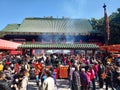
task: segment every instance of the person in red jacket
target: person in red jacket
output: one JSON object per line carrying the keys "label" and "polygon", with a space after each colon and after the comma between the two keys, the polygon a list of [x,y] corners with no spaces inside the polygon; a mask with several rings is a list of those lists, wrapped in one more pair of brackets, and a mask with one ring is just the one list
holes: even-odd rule
{"label": "person in red jacket", "polygon": [[91,75],[91,77],[90,78],[92,82],[93,88],[92,90],[96,90],[95,80],[96,76],[95,78],[95,72],[92,65],[91,67],[90,65],[90,69],[89,67]]}

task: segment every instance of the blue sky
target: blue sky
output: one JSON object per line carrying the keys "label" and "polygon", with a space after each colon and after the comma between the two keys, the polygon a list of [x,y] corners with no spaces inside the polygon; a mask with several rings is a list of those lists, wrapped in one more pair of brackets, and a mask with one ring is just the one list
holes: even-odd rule
{"label": "blue sky", "polygon": [[0,30],[1,30],[8,24],[12,24],[16,23],[21,24],[24,18],[29,17],[36,17],[53,16],[55,18],[61,18],[62,16],[70,18],[84,18],[89,19],[94,18],[98,19],[104,16],[103,9],[102,7],[105,2],[107,6],[107,11],[109,16],[112,12],[116,12],[118,7],[119,9],[120,7],[120,5],[118,0],[0,0]]}

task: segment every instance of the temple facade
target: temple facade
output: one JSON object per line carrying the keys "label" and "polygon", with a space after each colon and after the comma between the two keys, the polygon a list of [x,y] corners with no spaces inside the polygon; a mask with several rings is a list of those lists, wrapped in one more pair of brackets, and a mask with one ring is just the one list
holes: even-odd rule
{"label": "temple facade", "polygon": [[[78,19],[60,18],[49,18],[43,17],[45,18],[25,18],[21,24],[9,24],[4,28],[0,31],[1,35],[1,39],[3,39],[12,41],[22,43],[22,44],[23,45],[18,48],[27,49],[33,49],[31,48],[40,49],[48,49],[46,48],[51,49],[49,48],[55,49],[53,48],[60,49],[94,49],[99,48],[97,47],[104,44],[104,38],[101,34],[100,32],[93,30],[92,26],[90,21],[86,19]],[[42,46],[40,44],[46,44]],[[63,46],[65,46],[66,47],[61,47]],[[97,45],[99,46],[95,46],[96,45]],[[61,46],[60,45],[61,43]],[[59,46],[56,46],[57,45]]]}
{"label": "temple facade", "polygon": [[8,24],[0,33],[3,34],[4,34],[2,38],[4,39],[13,41],[18,42],[33,42],[50,43],[95,43],[99,45],[103,44],[104,42],[104,37],[100,34],[102,33],[97,32],[94,30],[93,29],[90,21],[86,19],[77,19],[59,18],[25,18],[21,24]]}

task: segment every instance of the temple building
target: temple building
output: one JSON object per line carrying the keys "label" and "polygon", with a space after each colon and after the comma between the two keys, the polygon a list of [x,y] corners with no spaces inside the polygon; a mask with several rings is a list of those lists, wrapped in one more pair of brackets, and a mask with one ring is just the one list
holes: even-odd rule
{"label": "temple building", "polygon": [[[24,48],[30,49],[34,48],[37,49],[41,48],[46,49],[46,47],[49,49],[67,49],[72,49],[76,48],[81,49],[86,49],[86,47],[90,48],[91,49],[95,47],[97,48],[97,46],[105,44],[104,43],[104,38],[101,34],[101,33],[95,30],[93,30],[92,25],[90,21],[86,19],[77,19],[63,18],[59,18],[45,17],[43,18],[25,18],[21,24],[9,24],[4,28],[0,31],[1,36],[0,38],[3,39],[12,41],[22,43],[22,45],[17,48],[19,48],[26,49]],[[61,47],[60,44],[65,45],[65,47]],[[39,45],[41,44],[46,44],[43,46]],[[57,45],[59,46],[56,46]],[[74,45],[76,46],[73,46]]]}

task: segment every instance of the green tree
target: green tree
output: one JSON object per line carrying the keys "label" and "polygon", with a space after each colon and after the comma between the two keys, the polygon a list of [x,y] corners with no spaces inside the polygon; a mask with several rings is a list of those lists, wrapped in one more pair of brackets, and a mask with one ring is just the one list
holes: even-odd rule
{"label": "green tree", "polygon": [[109,40],[110,44],[120,44],[120,8],[117,9],[118,12],[112,13],[110,16],[110,42]]}
{"label": "green tree", "polygon": [[[120,7],[119,9],[118,7],[117,12],[113,12],[109,17],[109,21],[110,31],[110,37],[109,44],[120,44]],[[97,20],[98,19],[93,18],[90,20],[93,27],[93,29],[95,29],[101,32],[101,33],[104,37],[106,35],[105,24],[105,20],[103,16],[102,18]]]}

